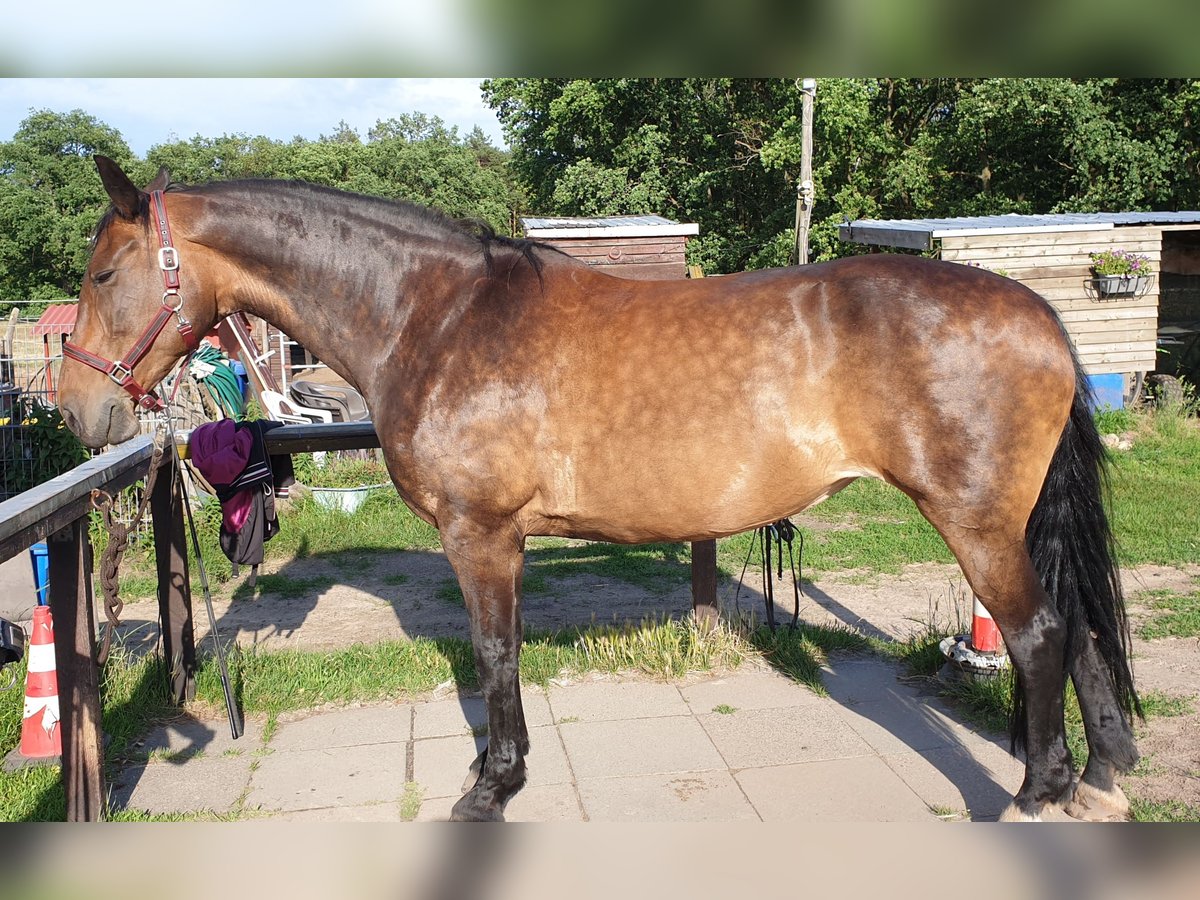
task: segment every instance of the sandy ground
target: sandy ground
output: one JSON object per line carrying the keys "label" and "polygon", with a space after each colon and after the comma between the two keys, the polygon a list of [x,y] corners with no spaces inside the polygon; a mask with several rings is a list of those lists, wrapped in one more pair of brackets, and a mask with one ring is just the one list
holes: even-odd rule
{"label": "sandy ground", "polygon": [[[273,591],[267,578],[253,592],[241,584],[226,585],[214,603],[221,638],[271,648],[335,648],[353,643],[421,636],[468,636],[465,610],[446,588],[454,583],[452,570],[441,552],[409,552],[368,556],[340,568],[323,559],[303,559],[264,568],[263,574],[284,577],[284,592]],[[805,622],[848,624],[871,636],[902,639],[933,624],[965,632],[970,625],[970,596],[956,565],[921,564],[909,567],[898,575],[880,576],[851,572],[822,576],[816,584],[806,585],[800,613]],[[1200,640],[1168,638],[1149,641],[1134,637],[1133,664],[1139,690],[1193,698],[1191,713],[1173,718],[1158,717],[1138,726],[1139,746],[1146,761],[1123,782],[1131,792],[1146,799],[1200,803]],[[657,593],[614,579],[583,574],[546,578],[546,590],[525,596],[525,624],[536,629],[682,615],[690,609],[690,586],[686,583],[666,593]],[[1139,596],[1150,590],[1191,591],[1200,581],[1200,568],[1146,566],[1126,571],[1123,575],[1133,630],[1151,613]],[[760,574],[750,573],[740,591],[735,583],[721,584],[720,599],[725,614],[765,616]],[[144,645],[157,640],[156,604],[148,600],[126,604],[122,632],[131,643]],[[789,621],[792,611],[790,581],[777,586],[777,621]],[[203,641],[210,630],[200,597],[195,598],[197,641]]]}

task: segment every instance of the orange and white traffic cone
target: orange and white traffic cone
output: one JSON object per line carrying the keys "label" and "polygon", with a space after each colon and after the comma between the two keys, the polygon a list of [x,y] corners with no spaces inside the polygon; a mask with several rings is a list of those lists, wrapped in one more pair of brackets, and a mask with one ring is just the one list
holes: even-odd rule
{"label": "orange and white traffic cone", "polygon": [[971,643],[976,652],[991,654],[1001,654],[1003,650],[1001,634],[992,617],[977,597],[974,599]]}
{"label": "orange and white traffic cone", "polygon": [[52,618],[48,606],[35,606],[31,635],[28,644],[28,661],[25,698],[20,746],[21,755],[28,758],[41,758],[61,756],[62,750],[60,715]]}

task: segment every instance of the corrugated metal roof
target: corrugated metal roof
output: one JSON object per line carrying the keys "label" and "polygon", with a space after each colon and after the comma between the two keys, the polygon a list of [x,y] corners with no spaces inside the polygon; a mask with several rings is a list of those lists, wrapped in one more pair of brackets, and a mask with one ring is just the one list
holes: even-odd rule
{"label": "corrugated metal roof", "polygon": [[931,250],[934,239],[975,234],[1103,230],[1142,225],[1200,225],[1200,211],[1152,211],[1147,212],[1097,213],[1073,213],[1046,215],[1028,215],[1014,214],[987,216],[895,220],[862,219],[839,225],[839,237],[844,241]]}
{"label": "corrugated metal roof", "polygon": [[523,217],[519,220],[527,236],[535,239],[571,237],[632,237],[658,235],[669,236],[698,234],[699,228],[697,224],[684,224],[656,215],[636,215],[632,216],[587,217]]}
{"label": "corrugated metal roof", "polygon": [[73,330],[75,324],[77,312],[77,304],[61,304],[48,306],[33,327],[32,332],[33,336],[55,334],[70,334]]}

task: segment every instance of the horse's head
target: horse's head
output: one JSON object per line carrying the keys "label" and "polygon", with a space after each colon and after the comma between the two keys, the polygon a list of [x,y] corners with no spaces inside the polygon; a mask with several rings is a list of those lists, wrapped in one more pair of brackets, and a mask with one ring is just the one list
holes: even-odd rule
{"label": "horse's head", "polygon": [[[84,274],[75,329],[64,355],[58,398],[65,421],[87,446],[97,447],[126,440],[138,433],[135,405],[141,392],[150,391],[188,350],[193,338],[212,328],[218,318],[211,280],[204,277],[203,248],[189,243],[190,222],[198,211],[196,199],[177,194],[162,195],[170,178],[164,168],[146,191],[139,190],[113,161],[97,155],[95,161],[112,206],[96,232],[92,256]],[[141,405],[151,409],[155,398],[149,397]]]}

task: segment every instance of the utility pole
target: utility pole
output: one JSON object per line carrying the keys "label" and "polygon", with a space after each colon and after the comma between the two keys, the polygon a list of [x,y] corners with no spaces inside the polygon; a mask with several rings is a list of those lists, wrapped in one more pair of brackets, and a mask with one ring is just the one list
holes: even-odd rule
{"label": "utility pole", "polygon": [[802,153],[800,179],[797,188],[795,235],[795,243],[792,254],[792,263],[803,265],[808,263],[809,247],[809,233],[815,193],[812,177],[812,164],[813,142],[812,133],[813,111],[816,88],[816,80],[812,78],[805,78],[798,81],[802,97]]}

